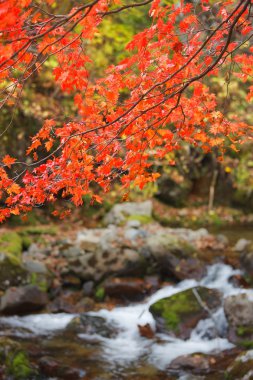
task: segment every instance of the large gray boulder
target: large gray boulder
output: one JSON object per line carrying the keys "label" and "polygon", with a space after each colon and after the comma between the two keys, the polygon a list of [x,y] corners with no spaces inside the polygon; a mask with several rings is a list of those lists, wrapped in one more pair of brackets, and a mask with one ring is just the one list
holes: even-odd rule
{"label": "large gray boulder", "polygon": [[68,264],[61,272],[62,276],[66,276],[66,274],[71,273],[77,276],[83,281],[87,281],[91,280],[97,282],[111,274],[130,276],[141,275],[145,274],[147,266],[145,260],[138,251],[138,245],[136,241],[137,238],[142,238],[142,233],[138,234],[138,229],[135,228],[132,230],[137,231],[137,235],[124,233],[130,230],[126,230],[113,226],[106,228],[88,230],[84,230],[79,232],[74,246],[62,252],[62,255],[67,259]]}
{"label": "large gray boulder", "polygon": [[105,229],[87,229],[77,234],[77,242],[79,246],[82,250],[90,252],[94,252],[97,251],[100,246],[101,239],[104,234],[107,233]]}
{"label": "large gray boulder", "polygon": [[159,270],[165,276],[172,276],[179,280],[190,278],[200,279],[205,274],[205,265],[196,258],[197,251],[193,245],[174,234],[168,233],[165,232],[154,234],[147,238],[146,243],[146,249],[152,256],[156,262]]}
{"label": "large gray boulder", "polygon": [[136,202],[127,202],[120,204],[116,204],[104,218],[104,223],[107,225],[112,224],[117,225],[121,225],[125,222],[130,219],[134,220],[138,220],[145,223],[146,222],[151,221],[152,215],[152,203],[149,199],[148,201],[138,203]]}

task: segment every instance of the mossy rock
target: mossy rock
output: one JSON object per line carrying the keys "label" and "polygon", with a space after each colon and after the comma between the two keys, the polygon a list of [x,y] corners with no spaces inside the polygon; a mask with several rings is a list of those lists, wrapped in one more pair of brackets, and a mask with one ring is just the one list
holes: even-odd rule
{"label": "mossy rock", "polygon": [[27,271],[22,267],[22,264],[18,264],[20,263],[14,261],[11,257],[0,254],[0,288],[1,290],[5,290],[11,286],[16,286],[27,283],[29,280],[29,275]]}
{"label": "mossy rock", "polygon": [[15,380],[26,380],[33,377],[34,373],[34,371],[29,361],[27,354],[23,351],[18,351],[14,353],[9,355],[6,362],[7,362],[7,373],[13,376]]}
{"label": "mossy rock", "polygon": [[[11,286],[17,286],[31,283],[32,284],[37,285],[43,290],[47,290],[48,286],[49,278],[43,274],[37,273],[29,273],[32,272],[28,270],[22,260],[22,251],[27,250],[32,242],[31,238],[26,229],[17,233],[11,231],[5,232],[0,235],[0,289],[4,290]],[[34,227],[35,231],[38,232],[39,230]],[[43,231],[46,231],[45,227]]]}
{"label": "mossy rock", "polygon": [[4,371],[5,375],[14,380],[26,380],[34,378],[36,376],[36,372],[34,368],[31,364],[28,356],[26,352],[22,349],[21,344],[12,340],[8,338],[0,337],[0,363],[1,367]]}
{"label": "mossy rock", "polygon": [[22,237],[18,233],[14,232],[5,232],[0,235],[0,289],[4,290],[10,286],[16,286],[21,284],[27,281],[28,275],[27,271],[23,268],[22,264],[22,260],[23,242]]}
{"label": "mossy rock", "polygon": [[23,243],[22,238],[18,233],[14,232],[5,232],[0,235],[0,252],[3,253],[14,256],[15,257],[20,258],[23,248]]}
{"label": "mossy rock", "polygon": [[248,252],[246,252],[242,254],[240,259],[242,267],[245,272],[247,277],[247,282],[248,280],[249,284],[253,286],[253,244],[251,244],[248,248]]}
{"label": "mossy rock", "polygon": [[221,305],[221,298],[220,293],[216,290],[200,287],[196,287],[178,293],[170,297],[159,300],[150,306],[150,311],[156,322],[156,326],[158,331],[183,339],[188,339],[190,336],[192,331],[196,326],[200,320],[208,318],[209,316],[207,309],[214,313]]}
{"label": "mossy rock", "polygon": [[253,380],[253,350],[252,350],[240,355],[234,362],[232,366],[227,370],[226,375],[226,380],[237,380],[242,379]]}
{"label": "mossy rock", "polygon": [[253,349],[253,326],[246,326],[242,325],[236,327],[237,343],[237,344],[245,349]]}
{"label": "mossy rock", "polygon": [[100,286],[96,289],[95,294],[95,299],[100,302],[102,302],[104,300],[105,296],[105,291],[104,287]]}
{"label": "mossy rock", "polygon": [[253,349],[253,302],[250,296],[246,293],[241,293],[243,294],[238,294],[229,296],[225,298],[224,303],[224,310],[228,323],[228,340],[238,346],[244,349]]}
{"label": "mossy rock", "polygon": [[32,240],[29,235],[26,234],[22,236],[22,243],[23,249],[24,251],[28,250],[31,244],[32,244]]}
{"label": "mossy rock", "polygon": [[49,288],[51,281],[49,280],[51,280],[49,276],[46,276],[41,274],[35,273],[34,272],[30,274],[29,279],[29,284],[37,286],[42,292],[47,292]]}
{"label": "mossy rock", "polygon": [[179,237],[169,233],[157,234],[159,235],[150,236],[147,240],[147,246],[151,251],[154,256],[164,256],[170,253],[177,257],[179,259],[183,258],[187,258],[193,255],[195,251],[194,247],[192,245],[181,239]]}
{"label": "mossy rock", "polygon": [[113,224],[116,225],[123,225],[129,220],[138,220],[142,223],[143,221],[148,222],[152,219],[152,202],[149,200],[142,202],[127,202],[119,204],[115,204],[109,212],[105,215],[104,222],[105,225]]}

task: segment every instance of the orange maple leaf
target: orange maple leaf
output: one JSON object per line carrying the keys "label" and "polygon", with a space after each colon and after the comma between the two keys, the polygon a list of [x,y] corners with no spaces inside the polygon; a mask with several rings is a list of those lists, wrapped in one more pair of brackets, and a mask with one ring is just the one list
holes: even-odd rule
{"label": "orange maple leaf", "polygon": [[7,155],[2,159],[4,160],[2,160],[5,165],[9,168],[15,163],[16,159],[10,156],[11,155]]}

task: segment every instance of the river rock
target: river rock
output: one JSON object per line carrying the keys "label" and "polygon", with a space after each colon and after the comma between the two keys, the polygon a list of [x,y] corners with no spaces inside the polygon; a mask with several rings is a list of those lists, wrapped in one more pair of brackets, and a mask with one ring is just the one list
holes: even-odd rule
{"label": "river rock", "polygon": [[170,297],[159,300],[150,306],[150,311],[156,322],[156,327],[158,332],[162,332],[182,339],[188,339],[190,336],[192,331],[197,325],[199,321],[210,317],[209,312],[214,313],[221,305],[221,296],[219,291],[202,287],[196,287],[175,294]]}
{"label": "river rock", "polygon": [[63,380],[77,380],[82,378],[85,374],[85,372],[75,368],[72,368],[63,364],[56,360],[49,357],[42,357],[39,361],[40,372],[41,371],[43,375],[50,376],[50,378],[54,378],[56,377]]}
{"label": "river rock", "polygon": [[117,334],[116,328],[108,323],[103,317],[85,313],[79,315],[81,316],[76,317],[70,322],[66,328],[70,332],[75,332],[76,334],[99,335],[106,338],[114,338]]}
{"label": "river rock", "polygon": [[251,246],[247,248],[249,249],[249,250],[242,253],[240,258],[240,262],[242,267],[248,278],[251,283],[253,283],[253,246]]}
{"label": "river rock", "polygon": [[94,294],[95,289],[95,285],[94,281],[88,281],[84,283],[82,288],[83,292],[83,294],[87,297],[93,296]]}
{"label": "river rock", "polygon": [[48,268],[47,267],[44,263],[37,260],[29,259],[25,258],[23,262],[24,267],[27,271],[29,275],[27,283],[34,285],[37,285],[41,290],[46,291],[49,289],[52,283],[53,279],[53,274],[49,272]]}
{"label": "river rock", "polygon": [[27,354],[22,348],[21,344],[11,339],[4,337],[0,337],[0,368],[2,371],[0,375],[2,375],[1,379],[5,380],[9,379],[13,379],[26,380],[32,378],[36,375],[36,371],[30,362]]}
{"label": "river rock", "polygon": [[110,297],[120,299],[122,300],[139,301],[144,298],[147,292],[145,281],[141,279],[131,278],[113,278],[105,281],[103,285],[104,290],[106,295]]}
{"label": "river rock", "polygon": [[146,243],[147,250],[149,251],[155,260],[160,271],[164,276],[172,276],[179,280],[190,278],[200,279],[205,274],[205,267],[203,263],[195,257],[197,253],[193,245],[175,235],[164,232],[148,237]]}
{"label": "river rock", "polygon": [[251,242],[249,240],[242,238],[238,240],[234,247],[234,251],[235,251],[240,253],[246,251]]}
{"label": "river rock", "polygon": [[29,275],[28,271],[24,268],[20,259],[11,255],[6,254],[4,253],[0,253],[0,289],[5,291],[8,287],[21,285],[28,282]]}
{"label": "river rock", "polygon": [[24,263],[24,267],[31,273],[35,273],[47,276],[48,274],[48,270],[45,264],[40,262],[36,260],[25,260]]}
{"label": "river rock", "polygon": [[226,380],[252,380],[253,378],[253,350],[250,350],[238,356],[230,367],[227,369],[226,374]]}
{"label": "river rock", "polygon": [[141,227],[141,222],[138,220],[129,220],[126,224],[127,227],[129,228],[133,228],[137,229]]}
{"label": "river rock", "polygon": [[208,356],[201,354],[191,354],[193,355],[181,356],[180,356],[175,359],[170,363],[169,368],[170,370],[183,371],[190,371],[195,374],[200,374],[208,372],[210,368],[210,359]]}
{"label": "river rock", "polygon": [[28,277],[28,273],[23,266],[22,261],[22,256],[23,242],[21,236],[14,232],[5,232],[0,235],[0,290],[4,290],[11,286],[17,286],[27,282]]}
{"label": "river rock", "polygon": [[243,347],[248,348],[253,348],[253,297],[249,297],[246,293],[228,296],[224,301],[224,309],[226,317],[228,321],[229,327],[228,334],[228,338],[231,342]]}
{"label": "river rock", "polygon": [[142,202],[136,203],[138,202],[126,202],[121,204],[117,204],[113,206],[113,207],[105,217],[104,220],[105,225],[113,224],[114,225],[120,225],[129,219],[133,220],[137,220],[141,222],[146,222],[151,221],[152,215],[152,203],[149,199],[148,201]]}
{"label": "river rock", "polygon": [[100,246],[100,240],[101,236],[104,232],[104,230],[92,229],[93,230],[85,229],[87,230],[83,230],[80,234],[79,232],[77,238],[77,242],[79,245],[82,250],[90,252],[95,252]]}
{"label": "river rock", "polygon": [[64,287],[77,288],[77,289],[81,287],[81,282],[80,278],[70,273],[63,276],[63,282],[62,284]]}
{"label": "river rock", "polygon": [[43,309],[46,305],[48,301],[47,294],[41,291],[37,286],[31,285],[26,285],[26,286],[15,288],[13,287],[8,289],[5,293],[1,298],[0,312],[4,314],[27,314],[31,312],[36,311]]}
{"label": "river rock", "polygon": [[[122,276],[136,276],[145,274],[147,264],[142,256],[138,253],[138,247],[139,241],[132,241],[129,235],[127,239],[123,228],[110,227],[105,229],[100,229],[84,230],[79,232],[76,241],[77,250],[75,250],[75,254],[67,257],[66,250],[64,254],[68,263],[61,270],[62,278],[69,274],[75,275],[85,282],[90,281],[98,282],[102,279],[112,274],[116,274]],[[131,228],[139,236],[141,240],[145,236],[141,233],[141,229]]]}
{"label": "river rock", "polygon": [[[51,251],[43,260],[53,273],[60,273],[61,282],[72,285],[72,279],[77,278],[76,284],[92,281],[96,285],[109,277],[142,277],[156,273],[166,280],[181,280],[189,278],[200,279],[205,273],[205,266],[211,262],[206,259],[205,250],[215,246],[219,252],[224,246],[224,242],[209,234],[206,229],[193,230],[181,228],[175,229],[162,227],[157,223],[142,224],[137,220],[130,220],[124,225],[116,226],[110,224],[107,228],[85,229],[79,231],[76,239],[65,243],[51,243]],[[212,253],[208,256],[213,260],[214,255]]]}

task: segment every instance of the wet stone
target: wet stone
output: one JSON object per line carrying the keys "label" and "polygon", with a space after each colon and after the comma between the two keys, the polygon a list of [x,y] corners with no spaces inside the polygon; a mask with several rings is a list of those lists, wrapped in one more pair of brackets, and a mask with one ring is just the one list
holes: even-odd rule
{"label": "wet stone", "polygon": [[94,281],[88,281],[84,283],[82,288],[83,292],[84,295],[90,297],[88,296],[92,296],[94,293],[95,284]]}
{"label": "wet stone", "polygon": [[245,293],[230,296],[225,299],[224,304],[224,308],[225,314],[227,318],[229,326],[228,333],[228,338],[231,342],[247,349],[253,348],[253,299]]}
{"label": "wet stone", "polygon": [[242,238],[240,239],[239,239],[234,247],[234,251],[242,253],[240,252],[242,252],[246,251],[249,245],[250,245],[250,241],[246,239]]}
{"label": "wet stone", "polygon": [[9,288],[1,299],[1,305],[0,309],[1,313],[6,314],[27,314],[31,312],[41,310],[46,306],[48,302],[48,298],[46,293],[41,291],[37,286],[31,285],[27,285],[27,286],[15,288]]}
{"label": "wet stone", "polygon": [[207,308],[212,313],[218,310],[221,305],[221,296],[219,291],[202,287],[196,287],[175,294],[171,296],[160,300],[151,305],[149,310],[153,316],[156,322],[156,327],[158,332],[162,332],[182,339],[189,339],[192,331],[202,319],[206,319],[210,317]]}
{"label": "wet stone", "polygon": [[105,319],[99,316],[94,316],[89,314],[83,313],[78,317],[74,318],[68,325],[66,329],[69,331],[74,332],[77,334],[98,335],[103,336],[101,337],[111,338],[115,337],[117,334],[116,328],[108,323]]}
{"label": "wet stone", "polygon": [[181,356],[177,358],[172,361],[169,367],[170,370],[182,371],[190,371],[197,374],[202,374],[208,372],[210,368],[210,359],[209,357],[202,354],[192,354],[194,355],[185,356]]}
{"label": "wet stone", "polygon": [[144,298],[147,292],[145,281],[140,279],[130,278],[114,278],[107,280],[104,284],[105,294],[110,297],[125,300],[138,301]]}
{"label": "wet stone", "polygon": [[233,363],[228,369],[226,372],[226,380],[235,380],[239,379],[248,380],[252,380],[253,378],[253,350],[244,353],[238,356]]}
{"label": "wet stone", "polygon": [[85,375],[85,371],[74,368],[64,365],[61,363],[49,357],[42,357],[39,361],[39,366],[42,373],[47,376],[59,378],[65,380],[76,380],[81,379]]}

